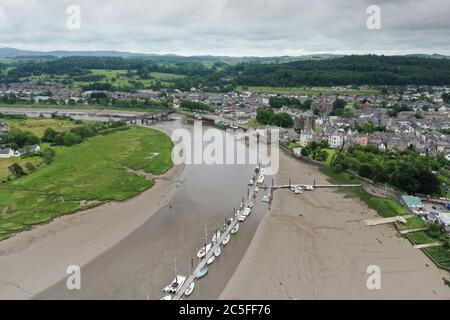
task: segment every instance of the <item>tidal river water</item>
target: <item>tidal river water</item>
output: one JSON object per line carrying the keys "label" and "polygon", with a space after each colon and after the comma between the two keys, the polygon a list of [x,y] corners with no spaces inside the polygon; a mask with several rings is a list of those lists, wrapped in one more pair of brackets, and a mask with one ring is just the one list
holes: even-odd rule
{"label": "tidal river water", "polygon": [[[167,203],[138,228],[121,241],[81,268],[83,286],[82,290],[67,290],[65,280],[57,283],[35,297],[39,299],[160,299],[164,294],[161,290],[172,281],[175,275],[175,265],[178,272],[186,276],[190,273],[192,259],[195,268],[197,262],[196,253],[205,241],[205,232],[207,232],[209,242],[215,229],[222,226],[225,219],[233,215],[233,209],[239,206],[242,198],[247,196],[248,188],[248,181],[254,173],[255,164],[241,164],[213,165],[202,164],[186,165],[182,174],[182,182],[170,202],[171,206]],[[262,218],[267,210],[267,204],[260,201],[265,192],[260,190],[251,215],[241,226],[239,232],[231,237],[230,241],[221,254],[209,268],[207,276],[197,281],[194,292],[188,299],[217,299],[244,255]],[[181,128],[193,132],[193,124],[181,119],[177,119],[156,124],[155,127],[168,132]],[[223,136],[229,133],[216,129],[210,130],[217,130]],[[266,184],[271,183],[271,178],[266,176]]]}

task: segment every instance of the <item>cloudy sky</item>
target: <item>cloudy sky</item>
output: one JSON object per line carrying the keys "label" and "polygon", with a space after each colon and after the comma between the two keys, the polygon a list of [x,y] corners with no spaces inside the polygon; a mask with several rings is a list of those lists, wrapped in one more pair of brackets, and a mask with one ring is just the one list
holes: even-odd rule
{"label": "cloudy sky", "polygon": [[[314,53],[377,53],[392,54],[415,53],[431,53],[450,54],[450,0],[251,0],[35,0],[0,0],[0,47],[40,50],[113,50],[152,53],[173,53],[185,55],[204,54],[241,56],[246,55],[268,56],[283,55],[300,55]],[[81,29],[71,30],[67,26],[67,21],[70,17],[66,9],[71,5],[79,6],[81,14]],[[366,12],[369,5],[376,5],[380,8],[381,30],[368,30],[367,20],[375,16]]]}

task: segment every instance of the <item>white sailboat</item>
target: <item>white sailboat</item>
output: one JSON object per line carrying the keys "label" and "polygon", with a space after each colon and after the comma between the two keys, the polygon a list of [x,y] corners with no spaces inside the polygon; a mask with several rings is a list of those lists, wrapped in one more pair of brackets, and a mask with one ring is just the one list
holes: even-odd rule
{"label": "white sailboat", "polygon": [[210,250],[212,245],[207,243],[208,240],[206,239],[208,238],[207,233],[207,226],[205,223],[205,243],[203,247],[198,251],[197,256],[198,258],[202,258],[206,256],[206,255],[209,251]]}
{"label": "white sailboat", "polygon": [[214,254],[217,258],[218,257],[220,256],[222,251],[220,247],[220,246],[221,245],[217,246],[214,252]]}
{"label": "white sailboat", "polygon": [[211,248],[212,245],[210,244],[206,244],[206,246],[204,246],[198,251],[197,256],[199,258],[203,258],[208,253]]}
{"label": "white sailboat", "polygon": [[193,280],[186,289],[184,295],[187,296],[191,295],[195,287],[195,283]]}
{"label": "white sailboat", "polygon": [[240,225],[239,227],[239,223],[236,223],[235,227],[231,230],[232,235],[233,234],[236,234],[238,232]]}
{"label": "white sailboat", "polygon": [[244,209],[243,214],[244,216],[248,216],[251,212],[251,209],[247,207],[248,208]]}
{"label": "white sailboat", "polygon": [[169,293],[176,294],[186,281],[186,277],[177,273],[176,264],[176,258],[175,260],[175,279],[167,286],[163,289],[163,291]]}
{"label": "white sailboat", "polygon": [[247,216],[243,215],[241,215],[238,219],[239,222],[244,222]]}

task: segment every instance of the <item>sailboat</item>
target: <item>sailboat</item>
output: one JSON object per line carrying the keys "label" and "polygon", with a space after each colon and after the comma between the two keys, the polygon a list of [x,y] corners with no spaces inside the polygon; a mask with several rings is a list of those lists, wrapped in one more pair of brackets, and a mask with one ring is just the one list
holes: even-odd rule
{"label": "sailboat", "polygon": [[175,260],[175,279],[167,286],[163,289],[163,291],[169,293],[176,294],[186,281],[186,277],[177,273],[176,264],[176,258]]}
{"label": "sailboat", "polygon": [[212,245],[207,243],[207,226],[205,223],[205,243],[203,247],[198,251],[197,256],[198,258],[202,258],[206,256],[206,255],[209,251],[211,249]]}
{"label": "sailboat", "polygon": [[239,223],[236,223],[235,227],[231,230],[232,235],[233,234],[236,234],[238,232],[239,228]]}
{"label": "sailboat", "polygon": [[195,283],[193,280],[186,289],[184,295],[186,296],[190,296],[188,295],[192,294],[193,291],[195,287]]}
{"label": "sailboat", "polygon": [[218,257],[220,256],[222,251],[221,250],[220,245],[218,245],[215,250],[214,253],[215,256]]}

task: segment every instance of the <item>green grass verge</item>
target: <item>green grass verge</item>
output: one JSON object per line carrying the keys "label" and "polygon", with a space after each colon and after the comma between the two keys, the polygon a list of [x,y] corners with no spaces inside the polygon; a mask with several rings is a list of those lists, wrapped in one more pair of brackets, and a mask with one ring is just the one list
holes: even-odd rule
{"label": "green grass verge", "polygon": [[[28,176],[15,180],[0,185],[0,238],[4,238],[15,232],[29,228],[31,225],[48,221],[58,216],[69,213],[108,201],[119,200],[124,200],[152,186],[154,182],[131,172],[127,172],[126,167],[151,173],[158,174],[165,172],[172,164],[171,159],[172,142],[169,137],[158,131],[146,128],[132,127],[127,130],[94,137],[80,144],[70,147],[57,147],[55,159],[52,164],[41,168]],[[87,201],[87,205],[82,205],[81,200]],[[159,153],[152,157],[151,153]]]}
{"label": "green grass verge", "polygon": [[448,270],[450,270],[450,250],[444,248],[444,247],[440,246],[438,247],[433,247],[422,249],[430,256],[431,256],[434,261],[440,266],[447,269]]}
{"label": "green grass verge", "polygon": [[397,221],[395,222],[396,226],[399,231],[407,230],[411,230],[416,229],[423,228],[427,226],[425,222],[420,218],[416,216],[412,216],[414,217],[407,218],[407,223],[405,224]]}
{"label": "green grass verge", "polygon": [[426,231],[422,231],[418,232],[415,232],[406,234],[406,237],[415,245],[419,245],[431,243],[439,241],[438,239],[433,238],[428,235]]}

